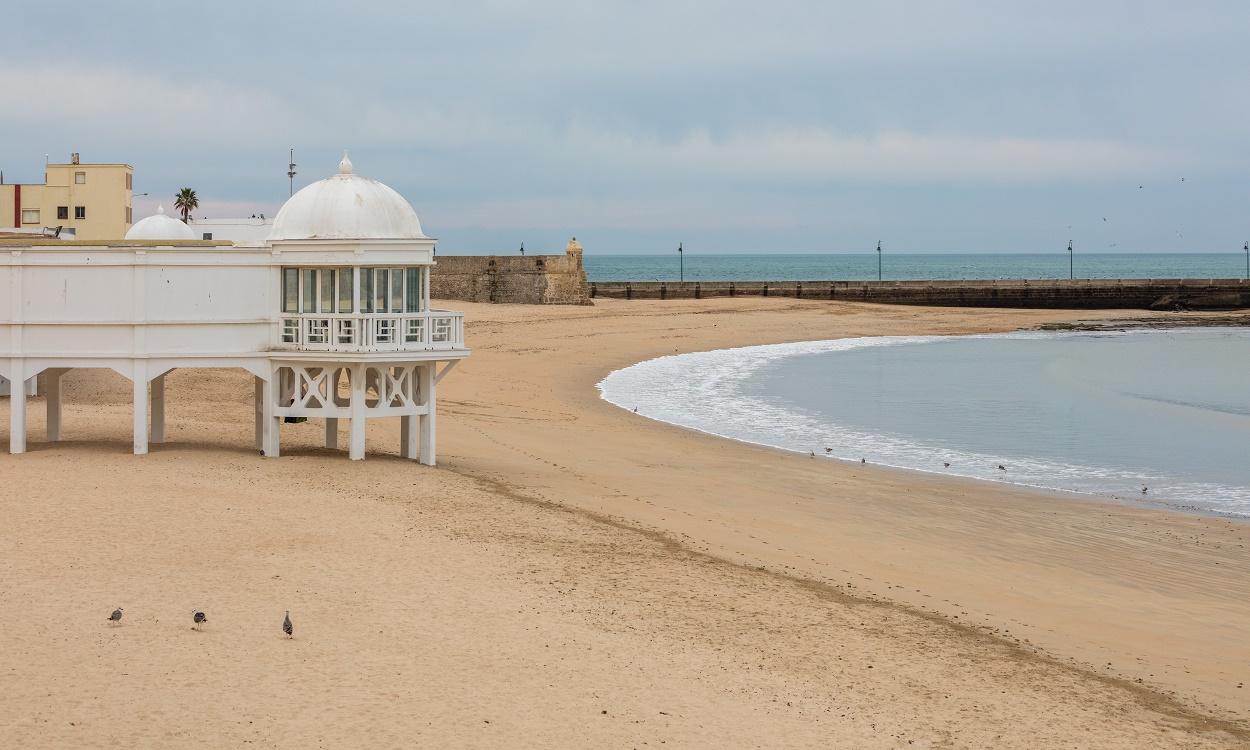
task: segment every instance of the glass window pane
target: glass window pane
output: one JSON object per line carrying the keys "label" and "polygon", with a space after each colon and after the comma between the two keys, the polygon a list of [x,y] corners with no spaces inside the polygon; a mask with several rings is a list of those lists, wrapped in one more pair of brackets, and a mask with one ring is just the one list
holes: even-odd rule
{"label": "glass window pane", "polygon": [[387,296],[389,285],[389,274],[387,269],[374,269],[375,275],[375,312],[387,312]]}
{"label": "glass window pane", "polygon": [[420,312],[420,282],[419,269],[415,267],[410,267],[405,270],[405,306],[404,308],[406,312]]}
{"label": "glass window pane", "polygon": [[369,268],[360,268],[360,275],[361,284],[360,295],[360,308],[361,312],[373,312],[373,269]]}
{"label": "glass window pane", "polygon": [[283,312],[293,313],[298,312],[298,270],[294,268],[284,268],[282,275]]}
{"label": "glass window pane", "polygon": [[317,289],[316,280],[316,271],[313,269],[303,269],[302,300],[301,310],[304,312],[316,312],[316,305],[315,307]]}
{"label": "glass window pane", "polygon": [[319,269],[318,273],[320,276],[320,294],[319,311],[325,313],[333,313],[335,310],[335,278],[336,274],[335,269],[330,269]]}
{"label": "glass window pane", "polygon": [[404,277],[402,273],[403,269],[396,268],[391,270],[391,293],[390,312],[402,312],[404,308],[403,297],[403,289]]}
{"label": "glass window pane", "polygon": [[338,313],[352,313],[353,288],[354,279],[353,276],[353,269],[350,267],[338,268]]}

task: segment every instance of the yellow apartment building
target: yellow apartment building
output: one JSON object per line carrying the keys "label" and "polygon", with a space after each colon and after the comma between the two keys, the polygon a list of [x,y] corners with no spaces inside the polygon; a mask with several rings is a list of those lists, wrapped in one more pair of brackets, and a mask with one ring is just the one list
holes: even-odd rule
{"label": "yellow apartment building", "polygon": [[75,230],[77,240],[121,240],[132,223],[132,201],[133,167],[127,164],[103,164],[81,163],[76,152],[68,164],[47,164],[44,184],[0,184],[0,232],[5,228],[33,229],[62,227]]}

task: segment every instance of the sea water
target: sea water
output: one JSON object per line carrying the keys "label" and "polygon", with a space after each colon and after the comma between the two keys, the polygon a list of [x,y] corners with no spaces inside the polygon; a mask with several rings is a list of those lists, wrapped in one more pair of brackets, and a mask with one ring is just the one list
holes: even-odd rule
{"label": "sea water", "polygon": [[605,399],[649,417],[731,438],[832,458],[1082,493],[1155,505],[1250,517],[1250,330],[1241,327],[1086,333],[1031,332],[970,336],[870,337],[741,348],[663,357],[612,373],[599,385]]}
{"label": "sea water", "polygon": [[[880,260],[881,277],[886,280],[1052,279],[1061,278],[1125,278],[1148,279],[1201,278],[1241,278],[1247,276],[1246,255],[1240,252],[1210,253],[1078,253],[1071,258],[1064,252],[1048,254],[1001,253],[997,254],[883,254]],[[878,278],[878,257],[874,254],[706,254],[687,251],[682,259],[674,252],[667,255],[585,255],[584,264],[589,281],[675,281],[682,277],[688,281],[714,281],[873,280]]]}

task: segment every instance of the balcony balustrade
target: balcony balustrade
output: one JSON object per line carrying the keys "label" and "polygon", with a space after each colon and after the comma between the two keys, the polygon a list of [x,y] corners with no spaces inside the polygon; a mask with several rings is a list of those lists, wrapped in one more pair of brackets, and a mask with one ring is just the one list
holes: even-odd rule
{"label": "balcony balustrade", "polygon": [[310,351],[359,352],[431,351],[463,349],[464,345],[463,313],[454,311],[431,310],[417,313],[356,313],[342,314],[320,313],[283,313],[279,319],[278,341],[275,350]]}

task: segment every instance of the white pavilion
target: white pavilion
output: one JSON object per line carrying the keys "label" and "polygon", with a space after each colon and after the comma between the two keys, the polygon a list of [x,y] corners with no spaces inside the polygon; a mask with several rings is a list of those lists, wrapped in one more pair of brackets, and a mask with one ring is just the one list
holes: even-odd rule
{"label": "white pavilion", "polygon": [[39,377],[46,397],[48,442],[61,440],[61,377],[74,368],[110,368],[133,382],[133,453],[142,454],[165,437],[166,374],[178,368],[240,368],[254,375],[255,445],[265,456],[278,456],[280,427],[285,417],[324,418],[326,447],[337,448],[338,419],[350,420],[349,456],[363,459],[367,418],[399,417],[401,456],[435,464],[436,384],[466,355],[462,313],[429,308],[429,274],[434,261],[434,239],[425,236],[412,206],[388,185],[356,175],[345,154],[337,174],[301,189],[280,209],[264,242],[200,241],[184,223],[159,211],[133,225],[124,240],[111,243],[33,239],[0,240],[0,301],[0,376],[28,388],[11,388],[9,453],[24,453],[27,441],[27,392]]}

